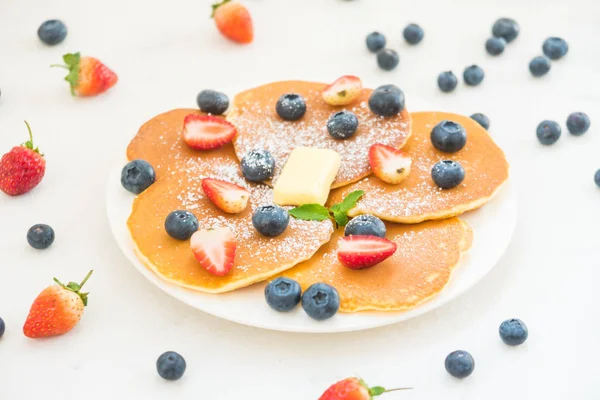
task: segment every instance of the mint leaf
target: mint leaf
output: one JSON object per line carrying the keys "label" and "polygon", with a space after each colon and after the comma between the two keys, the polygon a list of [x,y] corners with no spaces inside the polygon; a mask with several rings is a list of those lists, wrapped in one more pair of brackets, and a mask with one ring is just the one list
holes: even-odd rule
{"label": "mint leaf", "polygon": [[345,226],[348,222],[348,218],[345,212],[334,212],[334,218],[335,220],[337,225],[341,227]]}
{"label": "mint leaf", "polygon": [[378,396],[386,392],[385,388],[384,388],[380,386],[376,386],[369,389],[369,394],[373,397]]}
{"label": "mint leaf", "polygon": [[358,190],[350,193],[344,198],[342,202],[335,205],[331,207],[332,212],[341,212],[345,213],[355,207],[358,200],[364,195],[364,191]]}
{"label": "mint leaf", "polygon": [[298,219],[307,220],[321,221],[325,220],[329,218],[329,213],[328,209],[321,205],[317,204],[306,204],[301,206],[294,208],[289,211],[289,214]]}

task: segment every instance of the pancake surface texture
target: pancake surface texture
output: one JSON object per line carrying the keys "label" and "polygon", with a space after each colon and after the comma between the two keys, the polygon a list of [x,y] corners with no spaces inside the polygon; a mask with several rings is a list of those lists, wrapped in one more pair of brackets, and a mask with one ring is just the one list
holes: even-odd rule
{"label": "pancake surface texture", "polygon": [[[348,214],[354,216],[367,213],[375,215],[384,220],[403,223],[416,223],[426,220],[448,218],[482,206],[492,198],[508,178],[509,166],[503,152],[494,142],[484,128],[471,118],[461,115],[437,112],[417,112],[411,114],[412,128],[412,135],[403,150],[412,157],[412,166],[410,174],[404,181],[396,185],[387,184],[372,175],[358,182],[332,192],[328,201],[331,204],[337,203],[348,193],[355,190],[363,190],[365,194]],[[467,131],[467,141],[465,147],[456,153],[443,153],[434,148],[430,139],[430,134],[433,127],[442,120],[449,120],[461,124]],[[434,164],[443,160],[457,160],[465,170],[465,179],[460,185],[452,189],[443,190],[437,187],[431,178],[431,170]]]}
{"label": "pancake surface texture", "polygon": [[[239,164],[231,144],[216,150],[205,152],[188,150],[180,137],[184,117],[192,110],[175,110],[158,116],[157,120],[146,123],[129,146],[128,157],[148,160],[160,173],[155,183],[134,199],[128,226],[136,247],[136,253],[142,262],[165,280],[190,289],[214,293],[230,291],[268,278],[287,269],[312,256],[320,246],[328,241],[333,231],[332,221],[303,221],[290,218],[289,226],[283,234],[274,238],[264,237],[255,230],[251,223],[252,211],[260,205],[272,204],[272,189],[265,185],[248,183],[241,174]],[[220,277],[212,275],[203,269],[193,256],[189,241],[179,241],[172,238],[165,232],[164,221],[168,214],[175,210],[188,210],[198,218],[200,229],[214,228],[224,226],[230,227],[237,240],[237,248],[234,266],[226,276]],[[244,187],[251,192],[249,206],[240,214],[228,214],[221,211],[205,196],[201,187],[201,180],[206,177],[225,180]]]}
{"label": "pancake surface texture", "polygon": [[[368,158],[369,147],[375,143],[382,143],[398,148],[404,146],[410,135],[410,117],[406,109],[396,116],[387,118],[378,116],[371,112],[367,104],[372,89],[364,89],[360,97],[349,106],[330,106],[323,101],[321,93],[326,84],[301,81],[285,81],[268,84],[240,93],[234,99],[227,119],[238,128],[238,135],[234,141],[234,146],[239,160],[249,151],[258,148],[268,149],[276,160],[275,172],[272,182],[276,181],[291,151],[297,147],[308,147],[327,148],[337,151],[341,157],[341,166],[331,188],[341,187],[371,174]],[[359,122],[357,131],[350,139],[338,140],[331,137],[327,130],[326,124],[331,115],[342,110],[349,110],[356,114]],[[299,121],[285,121],[278,116],[275,109],[278,98],[285,93],[297,93],[305,98],[307,107],[306,113]]]}
{"label": "pancake surface texture", "polygon": [[343,235],[343,229],[338,229],[334,234],[331,241],[320,249],[312,258],[281,274],[298,281],[304,290],[313,283],[324,282],[336,287],[341,299],[340,312],[354,312],[366,310],[404,310],[415,307],[439,293],[449,282],[453,268],[460,262],[461,254],[470,248],[472,240],[472,232],[469,226],[457,218],[435,221],[430,221],[415,225],[387,224],[387,238],[397,244],[397,250],[391,257],[379,264],[367,269],[359,270],[352,270],[339,263],[336,252],[339,240]]}

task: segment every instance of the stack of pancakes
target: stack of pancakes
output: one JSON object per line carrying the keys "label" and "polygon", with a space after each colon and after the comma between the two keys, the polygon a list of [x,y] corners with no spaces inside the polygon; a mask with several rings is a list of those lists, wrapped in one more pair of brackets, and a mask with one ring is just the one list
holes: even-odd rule
{"label": "stack of pancakes", "polygon": [[[199,110],[179,109],[161,114],[143,125],[126,150],[129,159],[145,159],[156,169],[157,181],[150,188],[135,198],[128,224],[139,257],[147,266],[164,279],[180,286],[209,293],[222,293],[238,289],[282,275],[297,280],[304,290],[313,283],[324,282],[336,287],[340,295],[342,313],[366,310],[402,310],[414,307],[439,293],[449,281],[454,268],[471,245],[472,233],[470,227],[455,216],[482,206],[492,198],[508,178],[508,164],[502,151],[479,124],[468,117],[440,112],[420,112],[409,114],[406,109],[393,118],[378,117],[369,110],[367,101],[372,90],[364,89],[359,99],[347,106],[331,106],[322,101],[321,92],[325,84],[300,81],[285,81],[265,85],[238,94],[233,100],[226,119],[237,127],[238,133],[233,143],[213,151],[194,151],[182,141],[183,117]],[[337,242],[343,234],[343,228],[336,229],[331,221],[305,221],[292,218],[285,233],[275,238],[264,237],[254,230],[251,221],[252,209],[273,202],[272,187],[292,150],[300,146],[329,148],[339,152],[342,162],[327,202],[335,204],[351,191],[362,190],[366,193],[348,215],[373,214],[386,222],[388,239],[397,243],[398,249],[392,257],[369,269],[351,270],[340,264],[336,256]],[[172,210],[188,210],[196,215],[202,229],[229,226],[237,238],[237,252],[234,266],[227,276],[219,277],[206,272],[195,260],[188,243],[172,239],[164,229],[165,218]],[[410,155],[413,162],[410,175],[398,185],[386,184],[371,174],[368,158],[369,148],[377,142],[403,149]],[[208,177],[233,182],[248,189],[251,195],[249,208],[239,214],[226,214],[214,206],[202,191],[201,180]],[[275,158],[276,166],[272,181],[257,185],[244,179],[238,163],[247,152],[257,148],[268,149]],[[463,126],[467,133],[467,144],[463,149],[450,155],[440,152],[431,145],[430,135],[432,128],[441,120],[451,120]],[[464,181],[457,188],[442,190],[436,186],[430,176],[434,163],[449,158],[460,162],[466,173]],[[358,117],[359,127],[355,135],[346,140],[334,140],[327,132],[326,123],[330,115],[344,109],[351,111]],[[285,93],[298,93],[306,99],[307,111],[301,121],[283,121],[275,111],[276,100]]]}

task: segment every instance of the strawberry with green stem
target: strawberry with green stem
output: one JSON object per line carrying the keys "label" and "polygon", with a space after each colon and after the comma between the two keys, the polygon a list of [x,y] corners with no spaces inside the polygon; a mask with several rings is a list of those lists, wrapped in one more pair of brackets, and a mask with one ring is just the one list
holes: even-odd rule
{"label": "strawberry with green stem", "polygon": [[82,56],[78,53],[70,53],[63,56],[64,65],[60,64],[53,64],[52,67],[59,67],[67,69],[69,73],[64,79],[70,84],[71,94],[74,96],[94,96],[104,92],[111,88],[117,83],[118,79],[117,75],[103,63],[97,59],[92,57]]}
{"label": "strawberry with green stem", "polygon": [[336,383],[329,387],[319,398],[319,400],[370,400],[385,393],[412,389],[410,388],[404,388],[386,389],[380,386],[369,387],[362,379],[353,377],[351,378],[347,378]]}

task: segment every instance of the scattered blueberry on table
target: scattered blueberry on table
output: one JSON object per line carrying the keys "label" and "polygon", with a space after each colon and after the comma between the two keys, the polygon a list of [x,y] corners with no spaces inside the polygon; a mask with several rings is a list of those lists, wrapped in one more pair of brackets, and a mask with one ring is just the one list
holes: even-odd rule
{"label": "scattered blueberry on table", "polygon": [[165,230],[167,231],[168,235],[177,240],[187,240],[199,229],[199,222],[196,216],[187,210],[177,210],[168,214],[167,218],[165,220]]}
{"label": "scattered blueberry on table", "polygon": [[384,49],[377,53],[377,62],[380,68],[387,71],[393,70],[399,63],[399,56],[397,52],[391,49]]}
{"label": "scattered blueberry on table", "polygon": [[472,65],[465,68],[463,74],[463,78],[465,82],[468,86],[476,86],[480,84],[483,80],[485,75],[483,69],[476,65]]}
{"label": "scattered blueberry on table", "polygon": [[476,113],[469,116],[485,129],[488,130],[490,126],[490,122],[489,118],[485,115],[481,113]]}
{"label": "scattered blueberry on table", "polygon": [[301,288],[298,282],[286,277],[279,277],[269,283],[265,288],[265,297],[268,304],[273,310],[281,312],[286,312],[291,310],[299,304],[301,300]]}
{"label": "scattered blueberry on table", "polygon": [[5,331],[5,323],[3,319],[1,317],[0,320],[0,338],[4,335]]}
{"label": "scattered blueberry on table", "polygon": [[465,177],[465,171],[461,164],[452,160],[444,160],[435,164],[432,169],[432,178],[435,184],[440,188],[445,190],[447,189],[451,189],[461,184]]}
{"label": "scattered blueberry on table", "polygon": [[439,87],[442,92],[447,93],[454,91],[457,85],[458,81],[456,75],[451,71],[444,71],[438,75],[437,82]]}
{"label": "scattered blueberry on table", "polygon": [[386,44],[386,39],[384,35],[378,32],[373,32],[368,35],[366,39],[366,43],[367,47],[371,52],[376,53],[384,48]]}
{"label": "scattered blueberry on table", "polygon": [[271,237],[275,237],[280,235],[287,229],[289,222],[289,214],[287,210],[277,205],[267,205],[258,207],[254,210],[252,218],[252,223],[255,229],[264,236]]}
{"label": "scattered blueberry on table", "polygon": [[405,103],[405,96],[401,89],[394,85],[384,85],[375,89],[371,94],[368,103],[370,110],[375,114],[380,116],[389,117],[396,115],[404,109]]}
{"label": "scattered blueberry on table", "polygon": [[465,145],[467,140],[467,136],[465,128],[461,125],[452,121],[444,120],[434,126],[430,134],[430,138],[433,145],[437,150],[448,153],[453,153],[462,149]]}
{"label": "scattered blueberry on table", "polygon": [[180,379],[183,375],[186,369],[186,364],[185,360],[181,355],[173,351],[169,351],[164,353],[157,359],[156,364],[157,372],[163,379],[168,380],[176,380]]}
{"label": "scattered blueberry on table", "polygon": [[355,133],[358,127],[358,120],[356,116],[352,111],[342,110],[331,115],[326,125],[327,129],[329,133],[333,138],[342,140],[352,137]]}
{"label": "scattered blueberry on table", "polygon": [[63,22],[59,20],[54,19],[52,20],[48,20],[42,23],[38,29],[38,36],[41,41],[47,45],[53,46],[63,42],[67,35],[67,27]]}
{"label": "scattered blueberry on table", "polygon": [[518,23],[514,19],[508,18],[500,18],[493,24],[492,31],[493,36],[503,38],[508,44],[514,40],[518,37],[520,30]]}
{"label": "scattered blueberry on table", "polygon": [[538,126],[536,131],[537,137],[540,143],[544,145],[551,145],[555,143],[560,138],[562,131],[560,126],[557,122],[549,120],[543,120]]}
{"label": "scattered blueberry on table", "polygon": [[241,169],[245,178],[253,182],[261,182],[269,179],[274,175],[275,160],[269,151],[264,149],[255,149],[248,152],[241,160]]}
{"label": "scattered blueberry on table", "polygon": [[200,92],[197,96],[197,104],[201,111],[215,115],[221,115],[228,109],[229,105],[229,101],[228,97],[224,93],[213,90],[208,89]]}
{"label": "scattered blueberry on table", "polygon": [[456,350],[448,355],[445,360],[445,368],[448,373],[454,377],[460,379],[465,378],[471,375],[475,367],[475,363],[473,358],[469,352],[462,350]]}
{"label": "scattered blueberry on table", "polygon": [[138,159],[139,160],[134,160],[126,164],[122,170],[121,175],[121,184],[128,191],[137,195],[143,192],[155,182],[156,177],[154,169],[147,161]]}
{"label": "scattered blueberry on table", "polygon": [[529,65],[529,69],[531,73],[534,77],[540,77],[546,74],[550,71],[551,67],[551,62],[547,57],[543,56],[536,56],[530,61]]}
{"label": "scattered blueberry on table", "polygon": [[53,243],[55,239],[55,233],[52,227],[48,225],[44,224],[36,224],[31,227],[28,231],[26,237],[29,244],[32,248],[40,250],[46,249],[50,247]]}
{"label": "scattered blueberry on table", "polygon": [[385,238],[386,234],[386,227],[382,220],[373,215],[367,214],[362,214],[351,219],[346,226],[344,232],[344,236],[355,235],[370,235]]}
{"label": "scattered blueberry on table", "polygon": [[411,23],[404,28],[403,33],[404,38],[406,42],[412,45],[415,45],[421,42],[424,36],[424,31],[418,24]]}
{"label": "scattered blueberry on table", "polygon": [[600,169],[599,169],[595,172],[594,176],[594,180],[596,185],[600,188]]}
{"label": "scattered blueberry on table", "polygon": [[542,46],[542,49],[545,56],[552,60],[557,60],[561,58],[567,54],[568,50],[568,46],[567,42],[563,39],[558,37],[550,37],[545,40]]}
{"label": "scattered blueberry on table", "polygon": [[305,99],[301,96],[297,94],[293,93],[281,95],[276,104],[276,111],[279,116],[283,119],[287,121],[295,121],[303,117],[306,111],[306,104]]}
{"label": "scattered blueberry on table", "polygon": [[485,46],[487,52],[491,55],[496,56],[501,54],[505,51],[506,42],[503,38],[499,37],[491,37],[486,41]]}
{"label": "scattered blueberry on table", "polygon": [[502,322],[499,328],[499,334],[502,341],[506,344],[512,346],[517,346],[523,344],[527,340],[528,336],[528,329],[522,320],[518,319],[510,319]]}
{"label": "scattered blueberry on table", "polygon": [[587,132],[590,126],[591,122],[589,117],[586,113],[580,112],[574,112],[569,115],[566,122],[567,127],[569,132],[573,135],[578,136],[582,135]]}
{"label": "scattered blueberry on table", "polygon": [[340,298],[336,289],[328,284],[322,283],[315,283],[308,288],[303,294],[301,300],[302,306],[306,313],[312,318],[316,320],[325,320],[334,316],[339,309],[340,303]]}

